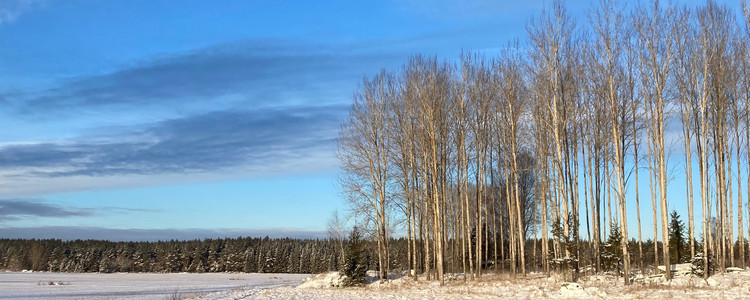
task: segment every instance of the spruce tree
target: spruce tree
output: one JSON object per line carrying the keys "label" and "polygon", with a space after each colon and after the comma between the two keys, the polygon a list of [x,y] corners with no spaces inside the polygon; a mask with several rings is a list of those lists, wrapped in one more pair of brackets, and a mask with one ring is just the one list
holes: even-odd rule
{"label": "spruce tree", "polygon": [[364,242],[361,238],[361,234],[355,225],[350,233],[345,252],[344,267],[340,274],[345,276],[342,282],[342,286],[357,286],[365,284],[367,267],[365,255]]}
{"label": "spruce tree", "polygon": [[687,260],[686,256],[687,252],[683,250],[687,244],[685,241],[685,226],[679,215],[675,210],[670,215],[671,220],[669,228],[669,248],[671,258],[670,264],[676,264]]}
{"label": "spruce tree", "polygon": [[622,264],[622,258],[623,254],[621,244],[621,239],[622,237],[620,229],[616,222],[612,222],[610,228],[610,233],[606,243],[604,244],[602,256],[603,264],[604,269],[610,271],[617,271],[619,274],[620,267]]}

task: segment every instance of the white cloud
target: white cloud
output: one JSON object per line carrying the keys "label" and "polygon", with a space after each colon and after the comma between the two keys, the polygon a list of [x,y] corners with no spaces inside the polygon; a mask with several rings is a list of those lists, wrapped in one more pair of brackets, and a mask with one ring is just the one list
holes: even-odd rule
{"label": "white cloud", "polygon": [[18,17],[27,12],[41,6],[43,4],[43,0],[2,0],[0,3],[0,25],[7,23],[11,23],[18,19]]}

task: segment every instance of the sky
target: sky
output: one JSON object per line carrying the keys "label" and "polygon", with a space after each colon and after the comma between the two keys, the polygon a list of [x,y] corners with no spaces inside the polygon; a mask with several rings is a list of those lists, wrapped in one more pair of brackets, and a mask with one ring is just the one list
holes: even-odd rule
{"label": "sky", "polygon": [[[339,174],[335,153],[338,132],[358,83],[382,69],[395,70],[414,54],[436,55],[445,59],[456,59],[463,49],[492,55],[513,39],[525,39],[525,22],[544,7],[545,1],[436,0],[332,1],[186,1],[0,0],[0,232],[0,237],[135,240],[160,240],[247,236],[296,237],[325,237],[325,223],[333,210],[345,211],[345,200],[335,182]],[[568,10],[582,23],[590,1],[569,1]],[[727,1],[733,8],[739,7],[738,1]]]}

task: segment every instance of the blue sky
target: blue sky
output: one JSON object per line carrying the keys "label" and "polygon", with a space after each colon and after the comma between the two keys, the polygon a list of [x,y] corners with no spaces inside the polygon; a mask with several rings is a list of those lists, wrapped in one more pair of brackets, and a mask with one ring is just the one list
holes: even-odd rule
{"label": "blue sky", "polygon": [[[110,1],[0,0],[0,129],[0,237],[145,239],[196,238],[247,235],[322,237],[326,219],[334,209],[342,210],[345,202],[336,189],[337,163],[334,156],[338,129],[347,112],[351,96],[359,81],[383,68],[396,69],[412,54],[422,53],[455,60],[462,49],[492,54],[512,39],[525,37],[525,21],[542,9],[545,1],[395,1]],[[569,1],[568,8],[581,24],[590,1]]]}

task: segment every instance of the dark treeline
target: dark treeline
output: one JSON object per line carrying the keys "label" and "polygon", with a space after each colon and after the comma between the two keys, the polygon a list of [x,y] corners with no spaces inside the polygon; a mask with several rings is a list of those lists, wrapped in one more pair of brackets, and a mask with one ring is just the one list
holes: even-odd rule
{"label": "dark treeline", "polygon": [[[341,269],[342,254],[336,241],[325,239],[320,240],[302,239],[271,239],[267,238],[234,238],[181,241],[135,242],[115,242],[96,240],[82,240],[66,241],[50,239],[42,240],[0,239],[0,270],[20,271],[27,270],[57,272],[155,272],[159,273],[180,272],[249,272],[272,273],[317,273]],[[404,240],[393,240],[391,250],[394,255],[390,265],[397,268],[406,261],[406,250],[401,251],[400,247],[406,248]],[[366,253],[368,269],[377,269],[377,262],[368,250]]]}
{"label": "dark treeline", "polygon": [[[181,272],[203,273],[208,272],[287,273],[318,273],[341,270],[343,266],[343,256],[336,240],[330,239],[315,240],[305,239],[271,239],[267,238],[234,238],[179,241],[139,242],[116,242],[97,240],[79,240],[65,241],[53,239],[40,240],[32,239],[0,239],[0,270],[14,271],[31,270],[35,271],[80,273],[89,272],[109,273],[122,272],[168,273]],[[389,250],[391,254],[390,267],[396,272],[408,271],[407,240],[402,238],[389,240]],[[365,264],[368,270],[378,269],[375,242],[364,240]],[[527,253],[529,265],[541,267],[541,261],[534,258],[541,256],[541,249],[533,247],[535,241],[527,240],[527,248],[534,250]],[[653,251],[646,251],[644,259],[653,260]],[[616,257],[618,244],[614,243],[609,248]],[[646,249],[653,249],[653,242],[649,240],[643,244]],[[612,269],[617,268],[618,261],[607,262]],[[491,238],[483,243],[483,247],[488,247],[493,243]],[[631,249],[638,246],[634,240],[630,244]],[[634,256],[634,260],[640,259]]]}
{"label": "dark treeline", "polygon": [[[529,271],[562,272],[575,281],[583,270],[603,271],[616,251],[625,284],[629,284],[635,273],[648,274],[665,262],[701,261],[704,276],[709,276],[711,261],[720,272],[734,266],[746,267],[750,251],[743,235],[749,232],[742,217],[750,217],[750,174],[750,10],[744,0],[742,15],[711,0],[693,8],[656,0],[627,8],[625,1],[603,0],[593,4],[581,20],[569,16],[564,1],[556,1],[528,21],[526,43],[513,42],[496,54],[463,54],[456,62],[416,54],[398,70],[385,70],[365,80],[355,92],[349,118],[341,128],[338,156],[343,174],[340,183],[354,213],[375,239],[381,279],[387,281],[390,235],[399,229],[407,236],[408,263],[416,281],[420,276],[444,282],[444,273],[462,273],[469,281],[482,276],[484,270],[504,270],[523,276]],[[669,235],[669,211],[678,205],[687,207],[685,244]],[[652,212],[645,229],[653,239],[644,241],[641,214],[642,205]],[[669,152],[680,149],[684,159],[669,159]],[[678,172],[685,174],[685,181],[669,180]],[[677,197],[668,185],[685,192],[685,197]]]}

